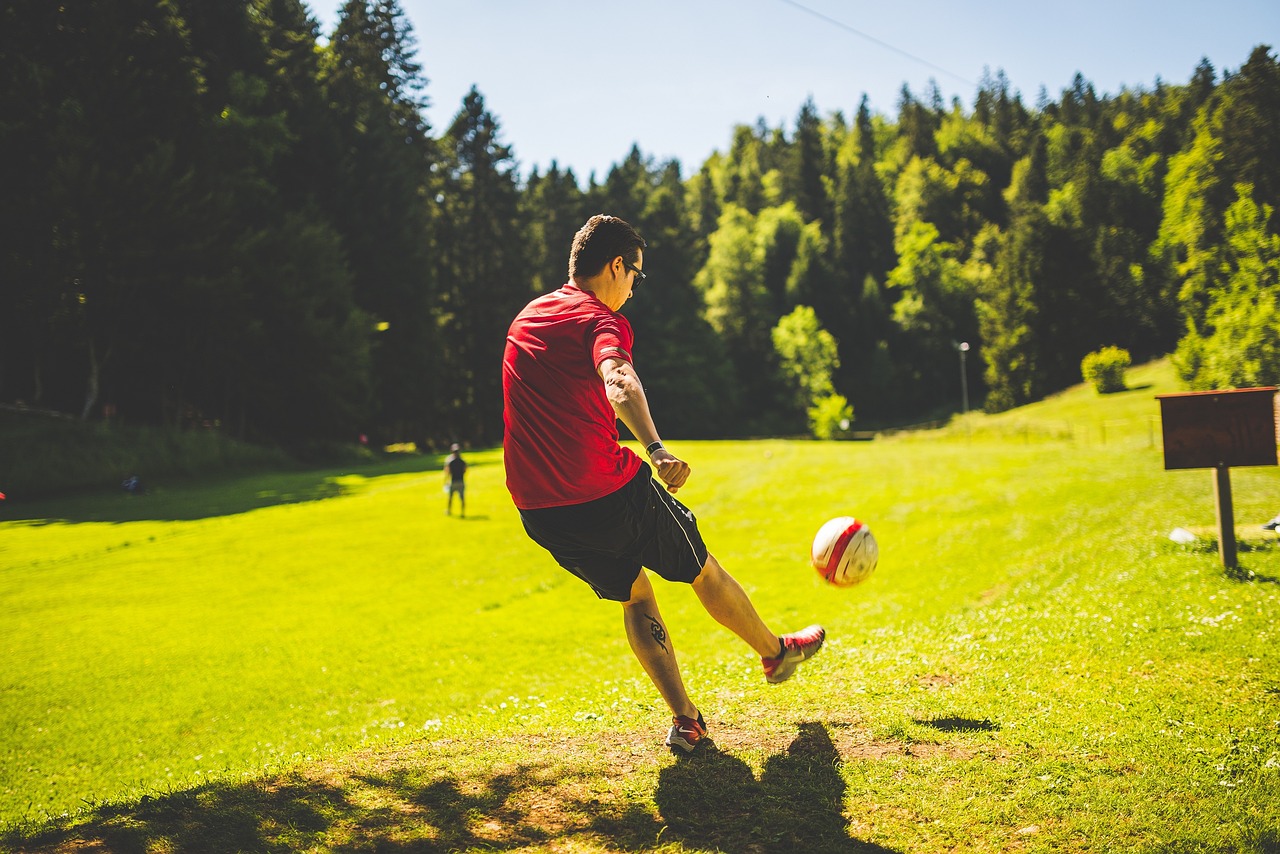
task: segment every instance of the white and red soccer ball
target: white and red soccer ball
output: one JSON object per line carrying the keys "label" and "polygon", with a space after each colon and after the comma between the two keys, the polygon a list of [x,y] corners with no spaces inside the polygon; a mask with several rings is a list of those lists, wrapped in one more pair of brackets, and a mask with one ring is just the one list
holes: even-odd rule
{"label": "white and red soccer ball", "polygon": [[811,552],[811,563],[815,570],[827,581],[835,586],[846,587],[855,585],[866,579],[877,566],[879,554],[878,544],[867,524],[852,517],[845,516],[831,519],[820,528],[813,541]]}

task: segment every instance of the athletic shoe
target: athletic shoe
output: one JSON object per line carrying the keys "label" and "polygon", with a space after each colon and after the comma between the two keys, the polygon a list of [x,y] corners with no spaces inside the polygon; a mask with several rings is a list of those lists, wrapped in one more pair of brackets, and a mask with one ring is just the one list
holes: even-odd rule
{"label": "athletic shoe", "polygon": [[1262,526],[1264,530],[1275,531],[1280,528],[1280,516],[1277,516]]}
{"label": "athletic shoe", "polygon": [[696,719],[690,717],[677,715],[673,717],[673,723],[666,740],[666,745],[670,747],[673,754],[679,755],[679,750],[687,754],[692,752],[705,737],[707,729],[700,711]]}
{"label": "athletic shoe", "polygon": [[812,625],[800,631],[781,636],[782,652],[775,658],[761,658],[766,680],[771,683],[781,683],[790,678],[799,664],[814,655],[823,645],[825,638],[825,630],[819,625]]}

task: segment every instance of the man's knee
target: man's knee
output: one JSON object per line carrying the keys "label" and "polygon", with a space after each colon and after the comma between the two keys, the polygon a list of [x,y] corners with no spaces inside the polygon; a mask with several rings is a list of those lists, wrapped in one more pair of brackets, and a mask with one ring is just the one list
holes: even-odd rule
{"label": "man's knee", "polygon": [[623,604],[624,608],[653,602],[655,598],[653,589],[646,573],[641,568],[632,584],[629,597]]}
{"label": "man's knee", "polygon": [[699,574],[692,582],[693,587],[705,587],[713,584],[725,577],[727,574],[712,554],[708,553],[707,557]]}

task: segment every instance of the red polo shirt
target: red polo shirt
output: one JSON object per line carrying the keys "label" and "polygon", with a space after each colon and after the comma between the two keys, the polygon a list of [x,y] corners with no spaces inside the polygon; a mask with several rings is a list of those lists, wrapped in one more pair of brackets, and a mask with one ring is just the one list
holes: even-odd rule
{"label": "red polo shirt", "polygon": [[617,420],[596,367],[606,358],[616,357],[631,361],[632,329],[627,319],[608,308],[594,295],[570,283],[552,293],[536,298],[513,320],[508,333],[503,362],[504,424],[504,455],[508,488],[517,507],[528,510],[582,503],[608,495],[625,485],[641,467],[640,457],[619,445]]}

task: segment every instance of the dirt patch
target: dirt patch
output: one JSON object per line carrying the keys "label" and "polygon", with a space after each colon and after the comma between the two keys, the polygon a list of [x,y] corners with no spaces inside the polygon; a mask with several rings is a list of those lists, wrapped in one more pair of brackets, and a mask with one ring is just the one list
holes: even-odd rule
{"label": "dirt patch", "polygon": [[920,687],[931,690],[952,686],[960,681],[960,677],[946,673],[939,673],[935,674],[928,674],[915,677],[915,684]]}

